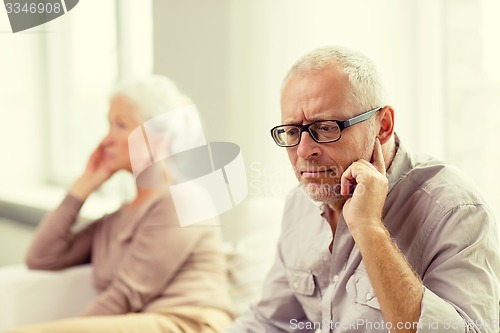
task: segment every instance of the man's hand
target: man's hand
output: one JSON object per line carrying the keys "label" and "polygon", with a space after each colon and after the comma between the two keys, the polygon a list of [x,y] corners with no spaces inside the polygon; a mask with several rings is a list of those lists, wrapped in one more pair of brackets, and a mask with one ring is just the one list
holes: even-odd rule
{"label": "man's hand", "polygon": [[411,328],[397,329],[393,332],[416,332],[416,325],[419,320],[423,293],[422,284],[391,237],[382,222],[381,216],[388,189],[388,179],[386,178],[385,167],[380,141],[376,139],[371,163],[364,160],[355,161],[343,174],[341,181],[341,190],[343,195],[347,194],[351,183],[357,183],[352,197],[345,202],[343,209],[344,217],[355,242],[361,254],[369,278],[379,302],[381,311],[385,322],[391,323],[393,328],[397,327],[398,323],[411,323]]}
{"label": "man's hand", "polygon": [[385,163],[380,142],[376,137],[372,159],[372,164],[362,159],[355,162],[346,169],[341,178],[341,195],[347,195],[352,184],[356,182],[356,187],[351,198],[347,200],[343,207],[343,214],[350,231],[353,233],[359,229],[373,226],[380,227],[382,211],[387,194],[388,188],[388,180],[386,177]]}

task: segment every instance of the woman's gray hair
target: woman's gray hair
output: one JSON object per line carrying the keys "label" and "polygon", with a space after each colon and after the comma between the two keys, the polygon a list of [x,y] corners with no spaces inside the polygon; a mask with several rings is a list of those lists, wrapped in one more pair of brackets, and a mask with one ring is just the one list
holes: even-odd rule
{"label": "woman's gray hair", "polygon": [[291,77],[303,75],[312,72],[319,72],[331,66],[338,66],[348,76],[350,84],[350,105],[355,108],[359,108],[362,111],[366,111],[376,107],[385,105],[385,99],[383,95],[383,86],[381,82],[376,68],[373,62],[364,55],[356,51],[342,47],[336,46],[329,46],[316,49],[302,56],[291,68],[284,79],[283,84]]}
{"label": "woman's gray hair", "polygon": [[[165,76],[153,75],[146,78],[134,81],[119,84],[112,94],[111,99],[118,96],[123,96],[129,98],[134,105],[137,106],[139,112],[142,116],[142,121],[148,123],[148,129],[152,131],[149,135],[166,138],[167,144],[166,149],[171,153],[179,152],[185,147],[190,147],[193,142],[197,142],[204,139],[203,131],[201,125],[199,115],[189,97],[182,93],[174,82]],[[181,109],[185,110],[182,112],[172,112]]]}
{"label": "woman's gray hair", "polygon": [[112,98],[116,96],[126,96],[138,107],[140,112],[143,116],[144,120],[148,120],[169,111],[174,110],[192,104],[190,98],[183,94],[172,80],[164,76],[158,75],[152,75],[146,78],[134,81],[126,82],[119,84],[112,94]]}

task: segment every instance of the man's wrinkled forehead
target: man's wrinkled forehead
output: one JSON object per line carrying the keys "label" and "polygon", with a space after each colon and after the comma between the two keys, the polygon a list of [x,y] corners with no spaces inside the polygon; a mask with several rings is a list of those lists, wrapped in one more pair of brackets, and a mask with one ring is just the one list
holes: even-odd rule
{"label": "man's wrinkled forehead", "polygon": [[346,119],[350,116],[349,99],[349,81],[347,75],[333,68],[327,70],[304,73],[290,76],[284,84],[281,97],[281,115],[283,123],[298,123],[329,119],[341,120]]}

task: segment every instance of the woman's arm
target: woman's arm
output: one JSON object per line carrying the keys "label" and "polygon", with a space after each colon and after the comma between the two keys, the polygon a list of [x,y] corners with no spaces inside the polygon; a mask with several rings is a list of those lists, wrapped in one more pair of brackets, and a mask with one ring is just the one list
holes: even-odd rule
{"label": "woman's arm", "polygon": [[58,207],[43,219],[38,228],[28,251],[26,260],[27,264],[30,269],[50,270],[55,270],[89,262],[90,258],[93,233],[96,225],[94,222],[76,234],[72,234],[71,228],[75,222],[83,202],[69,193]]}
{"label": "woman's arm", "polygon": [[111,283],[107,289],[99,295],[97,299],[84,310],[83,315],[113,315],[139,311],[161,292],[182,266],[206,232],[203,228],[182,228],[179,224],[172,201],[169,197],[167,200],[160,200],[154,203],[143,218],[126,250],[123,258],[118,267]]}
{"label": "woman's arm", "polygon": [[55,270],[90,262],[92,239],[96,224],[93,223],[74,235],[70,230],[76,221],[79,212],[87,197],[102,185],[116,170],[109,169],[104,162],[102,141],[90,156],[83,174],[71,186],[68,194],[59,206],[45,217],[40,224],[27,254],[27,266],[32,269]]}

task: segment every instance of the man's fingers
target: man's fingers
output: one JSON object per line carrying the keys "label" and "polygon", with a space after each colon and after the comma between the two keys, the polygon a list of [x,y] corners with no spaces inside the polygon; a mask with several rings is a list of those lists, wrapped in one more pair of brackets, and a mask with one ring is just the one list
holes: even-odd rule
{"label": "man's fingers", "polygon": [[376,138],[375,141],[373,153],[372,158],[372,163],[378,171],[384,175],[386,174],[386,169],[381,144],[378,138]]}
{"label": "man's fingers", "polygon": [[365,179],[364,175],[365,173],[367,177],[369,173],[370,174],[369,170],[373,170],[374,167],[379,173],[385,175],[386,173],[385,163],[384,159],[381,144],[378,138],[376,137],[373,151],[371,163],[368,162],[362,159],[359,160],[350,165],[344,172],[341,178],[341,195],[348,195],[354,185],[363,179]]}
{"label": "man's fingers", "polygon": [[357,183],[357,179],[363,171],[364,167],[363,164],[358,161],[352,164],[346,169],[342,175],[341,180],[341,195],[350,195]]}
{"label": "man's fingers", "polygon": [[353,177],[352,172],[353,165],[350,165],[343,173],[341,177],[341,195],[345,196],[348,195],[351,184],[351,183],[355,181],[355,177]]}

